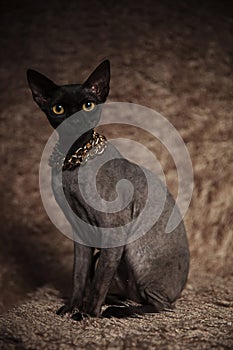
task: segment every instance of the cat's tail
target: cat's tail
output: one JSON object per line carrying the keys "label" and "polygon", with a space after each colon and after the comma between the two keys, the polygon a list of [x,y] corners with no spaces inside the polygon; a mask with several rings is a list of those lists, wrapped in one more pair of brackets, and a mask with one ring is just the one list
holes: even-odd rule
{"label": "cat's tail", "polygon": [[174,308],[174,304],[169,304],[169,303],[166,305],[136,305],[114,306],[110,306],[106,309],[102,313],[101,317],[109,318],[113,317],[118,318],[124,318],[131,317],[136,318],[148,313],[157,313],[161,311],[169,311],[171,312]]}

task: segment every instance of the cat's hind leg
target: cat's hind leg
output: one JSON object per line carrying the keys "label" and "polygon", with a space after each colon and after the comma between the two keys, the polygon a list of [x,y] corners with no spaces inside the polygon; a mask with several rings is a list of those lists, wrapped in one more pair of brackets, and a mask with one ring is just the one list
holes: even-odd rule
{"label": "cat's hind leg", "polygon": [[149,306],[147,307],[151,306],[153,307],[155,311],[153,312],[159,312],[163,310],[167,310],[172,309],[174,308],[174,304],[164,291],[161,290],[157,288],[154,288],[151,286],[144,288],[143,295],[147,305]]}
{"label": "cat's hind leg", "polygon": [[141,296],[144,302],[142,305],[135,305],[135,303],[131,303],[127,301],[122,301],[122,304],[119,303],[109,307],[102,313],[102,317],[106,317],[109,318],[113,317],[117,318],[138,317],[145,314],[150,313],[157,313],[163,310],[166,311],[171,311],[174,307],[174,303],[169,298],[166,293],[161,290],[150,285],[150,286],[144,288],[141,293]]}

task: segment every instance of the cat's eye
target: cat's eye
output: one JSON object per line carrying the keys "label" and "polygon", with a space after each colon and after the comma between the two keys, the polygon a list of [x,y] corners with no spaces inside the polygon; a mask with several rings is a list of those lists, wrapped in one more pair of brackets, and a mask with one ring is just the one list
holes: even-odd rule
{"label": "cat's eye", "polygon": [[61,115],[64,114],[64,110],[65,111],[63,106],[61,105],[54,105],[52,108],[53,113],[57,115]]}
{"label": "cat's eye", "polygon": [[95,105],[95,103],[91,101],[88,101],[84,103],[82,107],[83,110],[87,112],[92,111],[94,109]]}

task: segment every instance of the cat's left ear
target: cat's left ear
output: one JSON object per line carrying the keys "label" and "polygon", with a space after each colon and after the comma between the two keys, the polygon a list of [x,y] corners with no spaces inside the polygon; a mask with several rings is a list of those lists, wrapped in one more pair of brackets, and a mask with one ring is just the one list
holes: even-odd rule
{"label": "cat's left ear", "polygon": [[109,92],[110,72],[110,64],[109,60],[105,60],[98,66],[85,82],[84,86],[89,88],[97,97],[101,102],[105,101],[107,97]]}

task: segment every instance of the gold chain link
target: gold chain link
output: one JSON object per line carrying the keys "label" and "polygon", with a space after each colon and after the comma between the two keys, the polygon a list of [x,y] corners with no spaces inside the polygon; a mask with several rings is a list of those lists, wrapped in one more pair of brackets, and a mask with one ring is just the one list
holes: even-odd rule
{"label": "gold chain link", "polygon": [[98,133],[94,131],[92,137],[85,146],[76,150],[73,155],[72,155],[67,159],[64,160],[62,169],[64,170],[71,169],[79,165],[83,165],[87,160],[103,153],[107,146],[107,140],[104,135],[98,134]]}

